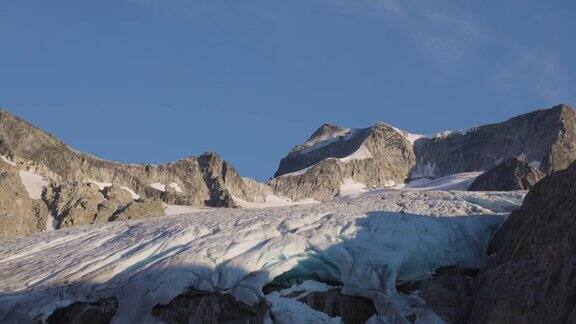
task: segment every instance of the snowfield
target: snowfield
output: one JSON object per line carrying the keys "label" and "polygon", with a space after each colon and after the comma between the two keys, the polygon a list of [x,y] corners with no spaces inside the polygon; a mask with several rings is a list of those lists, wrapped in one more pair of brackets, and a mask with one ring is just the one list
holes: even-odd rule
{"label": "snowfield", "polygon": [[[384,320],[391,314],[416,315],[422,322],[440,319],[410,296],[399,294],[395,288],[397,282],[417,280],[427,277],[440,267],[454,265],[469,268],[480,268],[486,260],[485,249],[491,235],[503,221],[505,215],[522,203],[525,192],[378,191],[353,199],[343,199],[320,204],[258,209],[195,209],[193,213],[138,221],[119,222],[60,230],[5,240],[0,245],[0,323],[44,321],[57,309],[78,301],[93,302],[103,297],[116,296],[120,305],[113,322],[118,323],[156,323],[150,312],[157,303],[166,304],[190,287],[202,290],[225,292],[248,304],[258,303],[259,298],[266,298],[271,305],[270,314],[280,323],[313,322],[339,323],[339,318],[332,318],[278,292],[264,296],[261,289],[273,280],[299,285],[311,276],[324,281],[340,282],[345,294],[359,295],[373,299],[379,314],[373,321]],[[306,282],[303,286],[323,290],[321,283]]]}

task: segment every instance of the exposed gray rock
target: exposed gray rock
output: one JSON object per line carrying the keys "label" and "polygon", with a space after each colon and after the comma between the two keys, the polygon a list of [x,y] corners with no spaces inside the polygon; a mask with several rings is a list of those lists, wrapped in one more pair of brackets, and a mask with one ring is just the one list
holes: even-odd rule
{"label": "exposed gray rock", "polygon": [[[270,183],[279,194],[298,200],[306,198],[314,198],[318,200],[329,200],[339,193],[341,185],[347,180],[358,182],[370,187],[383,187],[404,182],[415,163],[415,159],[411,142],[399,131],[383,123],[378,123],[370,128],[347,131],[343,129],[328,125],[322,125],[305,144],[295,147],[281,162],[275,178]],[[335,138],[328,138],[335,135],[340,135]]]}
{"label": "exposed gray rock", "polygon": [[118,303],[115,297],[101,299],[95,303],[76,302],[66,307],[57,310],[47,319],[47,323],[52,324],[109,324],[118,310]]}
{"label": "exposed gray rock", "polygon": [[[338,194],[341,185],[348,179],[364,184],[368,187],[384,187],[418,178],[436,178],[458,173],[489,170],[510,158],[519,157],[534,165],[539,165],[539,171],[545,174],[565,168],[576,159],[576,112],[564,104],[549,109],[536,111],[513,118],[505,122],[477,127],[462,133],[445,133],[432,138],[423,137],[416,139],[405,132],[381,123],[366,129],[350,130],[326,124],[319,128],[304,144],[296,146],[281,162],[270,185],[280,194],[294,199],[313,198],[326,201]],[[521,187],[529,186],[538,175],[538,171],[527,172]],[[517,176],[523,176],[521,168]]]}
{"label": "exposed gray rock", "polygon": [[41,200],[35,200],[30,197],[23,184],[17,168],[11,166],[7,163],[0,161],[0,238],[13,237],[11,236],[25,235],[46,229],[48,210]]}
{"label": "exposed gray rock", "polygon": [[325,313],[332,317],[340,317],[344,323],[348,324],[359,323],[364,323],[376,313],[376,309],[372,300],[362,297],[345,295],[341,293],[340,288],[336,288],[325,292],[312,292],[303,297],[298,299],[301,302],[308,305],[315,310]]}
{"label": "exposed gray rock", "polygon": [[541,163],[540,170],[547,174],[554,171],[565,169],[576,159],[576,112],[568,106],[560,105],[549,109],[540,110],[518,116],[503,122],[473,128],[463,133],[454,133],[429,139],[425,137],[415,142],[414,150],[417,158],[417,163],[411,173],[412,178],[428,176],[435,177],[440,177],[458,173],[474,171],[489,170],[509,158],[522,156],[524,160],[531,162],[536,161]]}
{"label": "exposed gray rock", "polygon": [[568,169],[554,173],[537,183],[528,193],[521,208],[511,213],[504,224],[497,232],[491,243],[490,252],[494,254],[486,267],[482,269],[474,284],[474,304],[470,319],[470,323],[576,323],[576,164],[572,164]]}
{"label": "exposed gray rock", "polygon": [[524,190],[528,190],[545,176],[541,171],[535,168],[530,164],[515,157],[513,157],[504,161],[494,168],[479,176],[469,187],[469,191],[501,191]]}
{"label": "exposed gray rock", "polygon": [[[14,156],[44,166],[59,179],[50,179],[61,183],[97,181],[104,183],[111,183],[129,188],[145,198],[161,198],[166,202],[197,206],[235,207],[232,196],[248,201],[259,202],[264,199],[258,190],[252,190],[252,186],[244,181],[229,163],[224,161],[215,153],[206,153],[197,158],[191,157],[163,165],[136,165],[122,164],[104,160],[73,150],[51,135],[11,114],[4,110],[0,110],[0,154]],[[149,188],[154,182],[166,185],[176,183],[181,189],[182,193],[155,191]]]}
{"label": "exposed gray rock", "polygon": [[264,323],[264,319],[268,312],[268,307],[263,299],[258,305],[250,306],[237,301],[231,295],[195,290],[191,290],[180,295],[171,301],[166,305],[159,305],[155,306],[152,313],[154,317],[167,323],[202,323],[257,324]]}
{"label": "exposed gray rock", "polygon": [[447,323],[466,323],[472,306],[472,282],[477,271],[468,271],[455,267],[439,268],[432,277],[416,282],[406,283],[397,289],[404,294],[416,293],[426,302],[426,306],[431,309]]}
{"label": "exposed gray rock", "polygon": [[83,183],[75,182],[63,185],[59,184],[51,184],[44,192],[43,198],[57,222],[57,228],[63,228],[72,226],[106,222],[110,216],[118,206],[101,205],[105,200],[97,185],[92,183]]}
{"label": "exposed gray rock", "polygon": [[121,206],[126,206],[134,200],[131,194],[127,190],[116,185],[106,187],[101,191],[105,199],[109,201],[113,201],[116,205]]}
{"label": "exposed gray rock", "polygon": [[166,207],[166,204],[162,200],[155,198],[157,199],[142,199],[134,201],[129,204],[124,208],[119,209],[108,219],[111,221],[117,221],[128,220],[141,219],[153,217],[164,216]]}

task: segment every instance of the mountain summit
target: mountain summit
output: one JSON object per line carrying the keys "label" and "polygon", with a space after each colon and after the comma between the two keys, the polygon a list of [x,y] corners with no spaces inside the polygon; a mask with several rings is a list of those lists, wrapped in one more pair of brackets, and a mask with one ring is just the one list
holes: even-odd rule
{"label": "mountain summit", "polygon": [[320,127],[304,144],[295,146],[281,161],[271,185],[280,193],[292,198],[312,197],[321,200],[329,199],[341,192],[344,186],[375,188],[397,186],[419,178],[434,179],[460,173],[488,171],[510,158],[518,158],[531,164],[546,174],[566,168],[576,157],[576,112],[568,105],[559,105],[552,108],[540,110],[518,116],[503,122],[476,127],[462,132],[444,132],[430,137],[411,134],[380,122],[369,128],[352,130],[327,124]]}

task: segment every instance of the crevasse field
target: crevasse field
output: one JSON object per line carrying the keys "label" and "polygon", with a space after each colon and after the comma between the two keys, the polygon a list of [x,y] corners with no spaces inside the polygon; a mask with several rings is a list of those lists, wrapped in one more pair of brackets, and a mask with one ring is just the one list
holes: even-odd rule
{"label": "crevasse field", "polygon": [[0,249],[0,322],[17,322],[31,317],[44,321],[54,310],[78,301],[92,302],[104,297],[117,296],[120,308],[114,319],[116,323],[152,323],[156,321],[151,315],[152,308],[159,303],[165,304],[189,288],[229,293],[242,302],[253,304],[263,297],[271,304],[270,312],[278,323],[339,323],[340,318],[332,318],[278,292],[263,296],[262,288],[273,280],[282,280],[306,290],[320,290],[327,285],[309,279],[341,283],[344,293],[363,296],[373,299],[378,313],[371,321],[387,320],[395,314],[414,315],[422,322],[441,321],[436,315],[422,307],[417,296],[407,296],[396,292],[396,283],[421,279],[433,274],[439,267],[455,265],[465,268],[479,268],[486,260],[485,248],[490,237],[511,210],[519,207],[526,192],[486,192],[399,190],[382,190],[363,193],[356,199],[343,198],[327,203],[285,207],[254,209],[200,209],[184,214],[139,221],[120,222],[61,230],[6,240]]}

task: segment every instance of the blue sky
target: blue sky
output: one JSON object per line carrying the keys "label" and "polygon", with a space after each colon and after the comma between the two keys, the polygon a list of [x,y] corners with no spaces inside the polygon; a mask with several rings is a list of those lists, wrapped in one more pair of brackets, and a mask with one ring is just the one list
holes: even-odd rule
{"label": "blue sky", "polygon": [[366,127],[380,120],[415,133],[433,133],[446,129],[459,129],[501,120],[525,112],[562,103],[575,103],[576,90],[576,2],[568,1],[501,0],[497,1],[303,0],[102,0],[96,1],[74,0],[1,0],[0,5],[0,105],[47,130],[77,148],[105,158],[127,162],[166,162],[208,150],[217,152],[234,164],[241,174],[264,180],[273,174],[281,157],[294,145],[304,141],[320,124],[328,122],[350,127]]}

